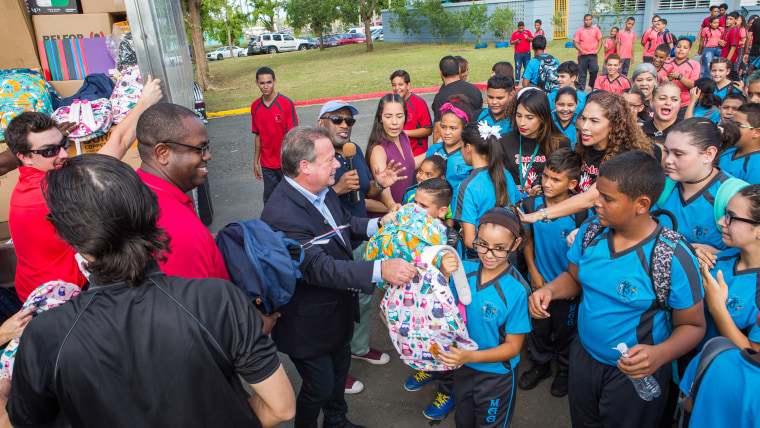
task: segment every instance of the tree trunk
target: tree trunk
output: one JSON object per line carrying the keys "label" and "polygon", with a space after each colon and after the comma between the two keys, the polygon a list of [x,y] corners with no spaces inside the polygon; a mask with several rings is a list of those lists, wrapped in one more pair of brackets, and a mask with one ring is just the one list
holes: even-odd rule
{"label": "tree trunk", "polygon": [[187,0],[188,7],[187,20],[189,26],[192,41],[193,53],[195,61],[195,79],[202,91],[206,91],[212,88],[210,80],[210,75],[205,53],[204,44],[203,33],[201,25],[200,10],[200,0]]}
{"label": "tree trunk", "polygon": [[325,47],[324,46],[324,35],[323,31],[320,30],[319,33],[320,45],[319,47],[320,51],[323,51]]}
{"label": "tree trunk", "polygon": [[363,12],[362,17],[364,22],[365,30],[365,35],[367,46],[367,52],[373,52],[374,50],[372,38],[371,33],[371,22],[372,16],[371,11],[367,14]]}
{"label": "tree trunk", "polygon": [[229,21],[226,23],[227,27],[228,43],[230,58],[233,59],[236,58],[232,49],[232,44],[231,29]]}

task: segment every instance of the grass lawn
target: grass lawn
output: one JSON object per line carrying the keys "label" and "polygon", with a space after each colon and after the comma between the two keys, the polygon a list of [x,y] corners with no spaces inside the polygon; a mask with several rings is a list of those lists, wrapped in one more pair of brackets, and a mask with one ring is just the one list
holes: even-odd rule
{"label": "grass lawn", "polygon": [[[491,66],[498,61],[508,61],[514,65],[513,48],[494,49],[491,42],[488,48],[475,50],[474,45],[454,43],[445,45],[420,43],[397,43],[375,42],[373,53],[367,53],[365,44],[351,45],[311,51],[260,55],[209,62],[212,83],[217,89],[204,93],[209,112],[216,112],[248,107],[260,93],[254,82],[256,69],[266,65],[275,71],[278,91],[296,101],[390,90],[389,76],[394,70],[401,69],[408,71],[412,79],[412,88],[436,86],[441,84],[438,68],[439,59],[447,55],[461,55],[469,61],[469,82],[485,82],[491,74]],[[548,52],[561,62],[577,59],[577,50],[564,47],[569,39],[548,42]],[[642,61],[642,47],[637,39],[635,45],[634,60],[629,73]]]}

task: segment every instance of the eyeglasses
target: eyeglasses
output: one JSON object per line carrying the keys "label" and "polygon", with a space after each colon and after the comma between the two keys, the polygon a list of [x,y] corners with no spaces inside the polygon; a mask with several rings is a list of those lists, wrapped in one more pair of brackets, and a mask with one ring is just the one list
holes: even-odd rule
{"label": "eyeglasses", "polygon": [[40,155],[45,158],[50,158],[54,157],[58,155],[61,149],[65,149],[68,150],[70,143],[67,137],[63,137],[60,143],[51,147],[46,148],[42,149],[30,150],[31,153]]}
{"label": "eyeglasses", "polygon": [[329,119],[333,124],[338,125],[345,121],[345,122],[349,127],[353,126],[356,122],[356,119],[352,118],[348,118],[335,115],[331,116],[322,117],[322,119]]}
{"label": "eyeglasses", "polygon": [[197,150],[201,152],[201,157],[204,157],[206,152],[210,152],[210,142],[207,142],[204,146],[200,147],[195,146],[181,143],[173,141],[164,141],[164,143],[168,143],[175,144]]}
{"label": "eyeglasses", "polygon": [[634,108],[644,105],[642,104],[638,104],[628,103],[628,106],[632,108]]}
{"label": "eyeglasses", "polygon": [[734,122],[734,124],[741,128],[750,129],[756,129],[756,127],[753,127],[746,125],[741,124]]}
{"label": "eyeglasses", "polygon": [[731,224],[734,220],[743,222],[748,223],[754,225],[760,225],[760,221],[739,217],[736,216],[727,211],[726,210],[724,217],[725,217],[725,221],[727,226],[730,226]]}
{"label": "eyeglasses", "polygon": [[507,258],[511,251],[511,250],[490,248],[476,240],[473,243],[473,245],[479,254],[485,255],[490,251],[495,258]]}

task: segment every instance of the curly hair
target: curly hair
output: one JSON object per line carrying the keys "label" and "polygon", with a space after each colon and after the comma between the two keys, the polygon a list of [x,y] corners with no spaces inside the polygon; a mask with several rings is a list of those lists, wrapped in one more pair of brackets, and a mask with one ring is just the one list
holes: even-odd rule
{"label": "curly hair", "polygon": [[[624,98],[620,95],[604,91],[592,93],[587,99],[584,110],[591,104],[599,105],[610,125],[607,148],[602,163],[619,154],[634,150],[639,150],[654,156],[652,144],[637,124]],[[579,153],[584,160],[588,155],[588,148],[582,144],[576,144],[575,151]],[[578,126],[579,135],[582,127]]]}

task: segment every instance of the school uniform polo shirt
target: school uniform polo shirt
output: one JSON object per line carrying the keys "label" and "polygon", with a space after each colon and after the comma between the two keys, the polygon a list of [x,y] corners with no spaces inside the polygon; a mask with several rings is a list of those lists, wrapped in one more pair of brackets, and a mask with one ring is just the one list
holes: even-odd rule
{"label": "school uniform polo shirt", "polygon": [[[721,38],[723,40],[727,43],[722,48],[721,56],[729,59],[730,62],[733,63],[737,61],[739,48],[739,44],[741,40],[741,37],[737,27],[733,27],[725,30]],[[733,45],[735,47],[733,55],[729,58],[728,56],[730,49]]]}
{"label": "school uniform polo shirt", "polygon": [[729,83],[729,84],[725,86],[722,88],[716,88],[714,94],[720,98],[723,99],[729,94],[733,93],[737,93],[741,94],[742,93],[733,83]]}
{"label": "school uniform polo shirt", "polygon": [[555,67],[559,67],[560,64],[558,60],[552,56],[548,54],[542,54],[537,56],[536,56],[529,61],[522,76],[523,79],[527,79],[534,85],[538,84],[538,77],[540,66],[544,58],[552,58],[552,62]]}
{"label": "school uniform polo shirt", "polygon": [[[740,330],[750,329],[748,337],[752,342],[760,343],[760,329],[757,325],[757,316],[760,311],[758,304],[760,281],[760,268],[738,270],[738,263],[740,259],[740,249],[730,248],[717,254],[714,268],[710,271],[713,277],[717,277],[717,272],[722,270],[728,289],[728,297],[726,301],[726,307],[736,327]],[[710,339],[719,335],[716,325],[707,307],[705,307],[705,315],[707,326],[704,338],[700,344],[699,349]]]}
{"label": "school uniform polo shirt", "polygon": [[577,115],[574,115],[570,122],[564,128],[561,124],[556,114],[557,113],[552,112],[552,117],[555,124],[565,136],[567,136],[570,142],[570,146],[573,150],[577,142],[577,130],[576,125]]}
{"label": "school uniform polo shirt", "polygon": [[[470,176],[460,184],[452,202],[453,209],[453,220],[473,224],[477,226],[481,217],[489,210],[496,206],[496,200],[495,189],[486,166],[471,170]],[[509,202],[513,205],[522,198],[521,194],[509,172],[505,168],[506,185],[509,196]]]}
{"label": "school uniform polo shirt", "polygon": [[[529,287],[517,270],[511,265],[495,278],[484,284],[481,279],[482,269],[480,262],[464,260],[462,264],[466,274],[473,301],[466,306],[467,322],[467,329],[469,337],[478,344],[478,349],[485,350],[494,348],[503,343],[506,334],[521,334],[531,332],[530,316],[528,312],[528,303]],[[465,365],[479,371],[498,374],[506,374],[513,370],[520,361],[519,353],[515,357],[505,362],[487,363],[469,363]],[[500,287],[504,299],[499,293],[495,287]]]}
{"label": "school uniform polo shirt", "polygon": [[[658,76],[661,80],[667,77],[668,74],[674,71],[683,75],[684,78],[694,81],[700,78],[700,74],[701,68],[699,63],[693,60],[687,59],[680,63],[676,62],[675,58],[671,58],[666,60],[662,67],[658,72]],[[678,80],[674,80],[681,90],[681,107],[687,106],[690,99],[689,89]]]}
{"label": "school uniform polo shirt", "polygon": [[693,117],[703,117],[708,119],[712,121],[717,124],[719,124],[721,120],[718,106],[713,106],[706,108],[698,105],[694,107],[693,113]]}
{"label": "school uniform polo shirt", "polygon": [[608,75],[599,76],[596,80],[594,84],[594,89],[598,89],[610,92],[621,95],[623,90],[631,87],[630,80],[625,76],[620,74],[614,79],[610,80]]}
{"label": "school uniform polo shirt", "polygon": [[452,187],[455,195],[460,184],[463,180],[467,178],[472,170],[472,167],[466,164],[461,154],[461,147],[448,152],[442,141],[429,147],[426,153],[426,157],[434,155],[440,156],[447,161],[446,179]]}
{"label": "school uniform polo shirt", "polygon": [[251,106],[252,128],[253,133],[259,135],[261,143],[261,149],[260,162],[262,167],[278,170],[281,166],[280,155],[282,141],[287,131],[299,125],[294,104],[290,99],[278,93],[270,105],[266,106],[262,97],[254,101]]}
{"label": "school uniform polo shirt", "polygon": [[132,288],[125,283],[95,284],[61,306],[38,315],[26,328],[15,360],[12,386],[7,411],[14,426],[52,426],[61,411],[73,427],[262,427],[250,406],[239,376],[252,385],[270,377],[281,366],[274,343],[262,330],[262,319],[244,293],[229,282],[213,278],[187,279],[165,275],[153,264],[148,264],[142,283]]}
{"label": "school uniform polo shirt", "polygon": [[[577,100],[577,106],[575,112],[576,114],[580,114],[584,107],[588,94],[582,91],[576,90]],[[557,94],[559,88],[556,89],[547,95],[549,100],[551,110],[555,111],[556,107],[555,105]]]}
{"label": "school uniform polo shirt", "polygon": [[[725,351],[716,356],[704,374],[694,404],[690,419],[689,427],[696,428],[730,427],[735,428],[752,428],[757,426],[758,415],[760,408],[757,398],[760,394],[760,361],[756,360],[757,352],[751,349],[747,348],[743,350],[734,349]],[[688,395],[695,377],[701,354],[700,352],[691,362],[681,380],[680,390]]]}
{"label": "school uniform polo shirt", "polygon": [[736,156],[738,149],[734,147],[725,151],[721,156],[719,166],[726,173],[752,184],[760,184],[760,152],[756,151],[740,156]]}
{"label": "school uniform polo shirt", "polygon": [[720,232],[717,227],[714,215],[714,202],[715,196],[722,183],[731,177],[721,171],[698,192],[692,196],[688,200],[684,200],[682,193],[682,184],[678,183],[661,208],[670,211],[675,217],[678,223],[678,232],[682,234],[689,243],[709,245],[720,250],[726,250],[726,246],[722,241]]}
{"label": "school uniform polo shirt", "polygon": [[69,244],[59,238],[53,226],[46,217],[49,213],[41,188],[46,172],[32,167],[19,167],[19,179],[11,194],[8,223],[17,259],[15,278],[14,283],[16,292],[23,303],[32,291],[44,283],[58,279],[83,287],[88,282],[79,270],[74,256],[76,252]]}
{"label": "school uniform polo shirt", "polygon": [[643,57],[654,57],[654,52],[657,46],[656,44],[658,33],[656,30],[650,27],[643,32],[642,39],[644,46]]}
{"label": "school uniform polo shirt", "polygon": [[[420,97],[413,93],[410,93],[410,97],[405,101],[407,108],[407,119],[403,129],[406,130],[414,130],[422,128],[432,128],[432,123],[429,109],[427,103]],[[416,138],[409,137],[413,155],[417,156],[426,152],[428,147],[428,137]]]}
{"label": "school uniform polo shirt", "polygon": [[547,37],[546,36],[545,30],[541,29],[537,31],[535,31],[534,37],[541,36]]}
{"label": "school uniform polo shirt", "polygon": [[513,32],[511,37],[510,42],[520,39],[520,41],[514,45],[515,47],[515,53],[523,53],[530,52],[531,47],[531,43],[525,37],[533,37],[529,30],[526,30],[521,33],[518,31]]}
{"label": "school uniform polo shirt", "polygon": [[634,30],[629,31],[625,30],[621,30],[618,34],[617,38],[620,42],[619,49],[619,54],[621,59],[631,59],[632,57],[634,47],[633,45],[636,38],[636,34]]}
{"label": "school uniform polo shirt", "polygon": [[137,172],[145,184],[157,195],[160,214],[157,223],[158,227],[163,228],[170,240],[169,245],[170,253],[165,254],[167,261],[158,263],[162,271],[168,275],[174,275],[186,278],[204,278],[213,277],[226,280],[230,279],[222,256],[212,236],[200,220],[195,211],[193,200],[172,184],[158,177],[138,169]]}
{"label": "school uniform polo shirt", "polygon": [[[580,48],[590,54],[596,54],[597,42],[603,38],[598,27],[593,25],[588,28],[584,26],[576,30],[573,40],[577,43]],[[578,56],[582,55],[579,50]]]}
{"label": "school uniform polo shirt", "polygon": [[[604,55],[605,61],[609,55],[617,53],[617,48],[614,47],[616,40],[610,39],[612,38],[607,38],[604,42],[603,48],[604,52]],[[609,48],[613,48],[608,51],[606,50]]]}
{"label": "school uniform polo shirt", "polygon": [[[568,260],[578,267],[578,276],[583,292],[578,314],[578,331],[581,344],[592,357],[602,363],[615,366],[621,355],[614,348],[620,343],[624,343],[630,348],[637,344],[657,345],[667,339],[672,333],[665,312],[660,309],[649,274],[649,262],[653,247],[662,226],[658,225],[649,236],[631,248],[619,251],[614,250],[611,231],[608,227],[582,251],[582,239],[576,239],[568,252]],[[703,296],[697,261],[683,242],[679,242],[671,262],[671,288],[667,304],[674,309],[686,309],[700,302]],[[582,238],[588,226],[588,222],[580,228],[577,237]]]}
{"label": "school uniform polo shirt", "polygon": [[701,30],[700,34],[704,41],[704,48],[711,48],[718,47],[718,43],[721,39],[724,31],[720,28],[714,30],[708,27]]}

